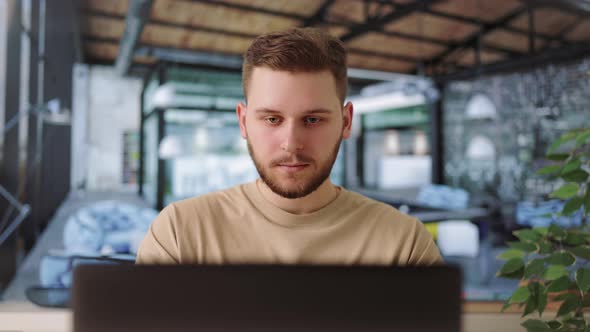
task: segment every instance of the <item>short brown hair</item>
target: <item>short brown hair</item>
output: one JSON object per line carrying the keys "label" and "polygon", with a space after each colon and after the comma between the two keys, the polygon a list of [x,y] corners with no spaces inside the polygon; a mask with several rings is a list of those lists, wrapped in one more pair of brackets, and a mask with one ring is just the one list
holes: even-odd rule
{"label": "short brown hair", "polygon": [[338,96],[343,104],[348,88],[346,62],[346,49],[340,40],[317,28],[293,28],[285,31],[269,33],[256,37],[245,54],[242,69],[242,80],[244,96],[247,96],[247,91],[252,71],[256,67],[265,67],[276,70],[295,72],[315,72],[328,70],[334,75]]}

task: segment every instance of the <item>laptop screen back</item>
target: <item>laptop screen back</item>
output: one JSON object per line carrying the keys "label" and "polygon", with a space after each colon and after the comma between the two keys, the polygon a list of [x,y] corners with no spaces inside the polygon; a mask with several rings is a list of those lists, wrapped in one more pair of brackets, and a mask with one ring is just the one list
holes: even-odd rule
{"label": "laptop screen back", "polygon": [[246,266],[215,266],[181,265],[167,266],[85,265],[75,270],[72,300],[75,332],[110,331],[237,331],[321,331],[325,330],[356,331],[460,331],[461,275],[457,268],[450,266],[416,267],[273,266],[269,265]]}

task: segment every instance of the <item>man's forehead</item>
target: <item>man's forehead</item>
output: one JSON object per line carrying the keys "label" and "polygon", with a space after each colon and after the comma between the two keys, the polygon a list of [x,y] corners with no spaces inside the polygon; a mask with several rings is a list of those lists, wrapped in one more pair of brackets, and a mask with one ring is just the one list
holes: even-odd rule
{"label": "man's forehead", "polygon": [[288,106],[295,106],[301,111],[328,110],[332,110],[341,106],[336,89],[335,80],[331,72],[327,71],[311,72],[298,72],[275,70],[264,67],[257,67],[252,73],[247,91],[247,95],[248,104],[256,103],[256,109],[264,109],[281,111],[288,103]]}

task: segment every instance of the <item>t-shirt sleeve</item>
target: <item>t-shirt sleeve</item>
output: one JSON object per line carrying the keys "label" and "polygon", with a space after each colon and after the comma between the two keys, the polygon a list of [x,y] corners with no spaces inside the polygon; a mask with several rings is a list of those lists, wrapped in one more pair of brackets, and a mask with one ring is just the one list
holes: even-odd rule
{"label": "t-shirt sleeve", "polygon": [[443,264],[444,262],[440,254],[440,252],[431,234],[427,230],[425,226],[417,219],[411,219],[415,222],[414,241],[412,250],[407,264],[416,265],[428,265]]}
{"label": "t-shirt sleeve", "polygon": [[146,235],[142,241],[139,247],[136,259],[136,264],[177,264],[180,262],[174,221],[174,207],[171,205],[161,211],[160,213],[152,223]]}

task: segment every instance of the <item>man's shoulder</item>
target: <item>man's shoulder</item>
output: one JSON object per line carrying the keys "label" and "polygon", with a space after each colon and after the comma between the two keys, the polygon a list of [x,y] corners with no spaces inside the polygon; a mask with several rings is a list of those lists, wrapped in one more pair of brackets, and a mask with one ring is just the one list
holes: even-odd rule
{"label": "man's shoulder", "polygon": [[403,213],[391,205],[352,191],[348,191],[351,201],[350,206],[355,209],[362,210],[364,215],[372,216],[375,221],[381,222],[391,226],[413,226],[418,220],[414,217]]}

